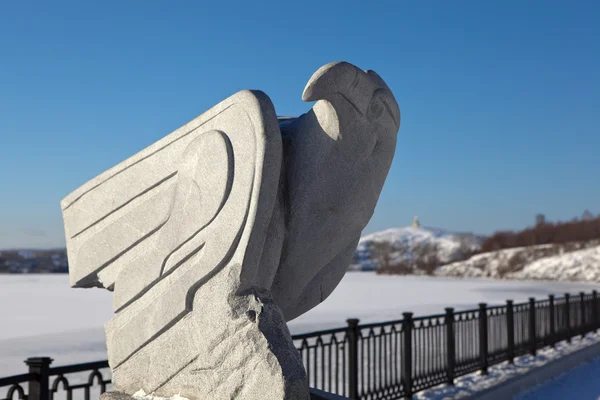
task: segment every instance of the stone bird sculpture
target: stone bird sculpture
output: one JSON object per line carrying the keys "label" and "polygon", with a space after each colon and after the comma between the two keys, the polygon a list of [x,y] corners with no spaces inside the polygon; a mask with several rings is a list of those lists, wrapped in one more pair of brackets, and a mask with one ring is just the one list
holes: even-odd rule
{"label": "stone bird sculpture", "polygon": [[270,99],[261,91],[242,91],[232,96],[169,135],[83,185],[62,201],[71,287],[100,287],[114,291],[114,316],[106,325],[107,347],[115,391],[129,397],[141,391],[164,397],[179,395],[189,399],[309,399],[309,388],[304,367],[285,323],[318,305],[332,292],[346,272],[360,234],[372,215],[392,161],[401,113],[391,91],[378,75],[341,61],[323,66],[311,77],[302,96],[305,101],[317,101],[311,110],[298,118],[278,118]]}
{"label": "stone bird sculpture", "polygon": [[400,121],[400,111],[393,94],[381,78],[373,71],[363,71],[347,62],[326,64],[316,72],[309,81],[302,96],[304,101],[317,101],[311,110],[284,128],[284,191],[286,198],[286,232],[281,260],[271,288],[274,298],[288,321],[304,313],[320,303],[333,291],[345,273],[355,251],[362,230],[371,218],[393,158]]}

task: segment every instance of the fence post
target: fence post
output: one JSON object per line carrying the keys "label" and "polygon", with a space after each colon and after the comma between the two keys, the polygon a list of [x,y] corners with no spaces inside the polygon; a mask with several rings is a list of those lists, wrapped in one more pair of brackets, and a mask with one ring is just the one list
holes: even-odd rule
{"label": "fence post", "polygon": [[487,303],[479,303],[479,335],[480,353],[481,375],[487,375],[488,371],[488,335],[487,312]]}
{"label": "fence post", "polygon": [[447,385],[454,385],[455,354],[455,347],[454,324],[454,308],[445,308],[446,340],[447,347],[446,352],[447,360],[446,358],[447,368]]}
{"label": "fence post", "polygon": [[581,314],[581,318],[580,322],[581,326],[580,328],[581,338],[584,338],[587,329],[586,325],[585,312],[585,292],[580,292],[580,300]]}
{"label": "fence post", "polygon": [[566,339],[567,343],[571,343],[571,339],[570,318],[570,297],[569,293],[565,293],[565,328]]}
{"label": "fence post", "polygon": [[402,364],[401,377],[402,375],[402,384],[406,398],[411,399],[413,394],[412,369],[412,337],[413,323],[412,319],[413,313],[403,313],[403,341]]}
{"label": "fence post", "polygon": [[515,352],[514,329],[514,319],[513,300],[507,300],[507,334],[508,356],[508,362],[512,364],[514,363]]}
{"label": "fence post", "polygon": [[24,361],[29,368],[29,373],[36,374],[36,379],[29,381],[29,390],[27,400],[45,400],[49,399],[49,378],[48,371],[53,359],[46,357],[33,357]]}
{"label": "fence post", "polygon": [[355,400],[359,398],[358,395],[358,349],[359,327],[358,329],[359,319],[347,319],[348,329],[349,353],[349,398]]}
{"label": "fence post", "polygon": [[598,311],[598,302],[597,291],[593,289],[592,294],[592,327],[591,331],[595,331],[597,330],[599,326]]}
{"label": "fence post", "polygon": [[548,344],[553,347],[556,343],[555,320],[555,314],[554,295],[549,295],[549,323],[550,327],[549,332],[549,337]]}
{"label": "fence post", "polygon": [[534,356],[536,355],[537,346],[536,321],[535,298],[531,297],[529,300],[529,331],[530,339],[529,337],[530,343],[530,354]]}

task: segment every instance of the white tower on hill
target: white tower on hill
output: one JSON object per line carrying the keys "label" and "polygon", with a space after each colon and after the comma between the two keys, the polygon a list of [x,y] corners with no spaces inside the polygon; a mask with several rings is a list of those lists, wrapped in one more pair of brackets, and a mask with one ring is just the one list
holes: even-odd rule
{"label": "white tower on hill", "polygon": [[420,227],[420,223],[418,217],[416,216],[415,215],[412,226],[416,228],[419,228]]}

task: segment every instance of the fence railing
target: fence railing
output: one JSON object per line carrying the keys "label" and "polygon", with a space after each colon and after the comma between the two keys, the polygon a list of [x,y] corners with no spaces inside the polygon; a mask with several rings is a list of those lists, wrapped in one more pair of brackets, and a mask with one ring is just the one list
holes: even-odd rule
{"label": "fence railing", "polygon": [[[410,398],[417,392],[442,384],[454,385],[455,378],[478,371],[487,375],[488,367],[506,361],[512,363],[515,357],[527,354],[535,355],[539,349],[600,329],[599,298],[595,289],[591,294],[581,293],[577,296],[566,294],[561,299],[550,295],[548,299],[536,301],[533,297],[524,303],[515,304],[509,299],[504,306],[489,307],[482,302],[477,309],[456,312],[453,308],[446,308],[444,314],[413,318],[413,313],[404,313],[401,320],[361,325],[357,319],[348,319],[346,327],[293,336],[293,341],[301,355],[311,387],[361,400]],[[106,392],[111,380],[103,376],[100,370],[108,368],[108,362],[104,361],[50,368],[51,358],[30,358],[25,361],[29,368],[29,373],[0,379],[0,388],[8,387],[4,400],[24,399],[31,400],[55,399],[55,393],[62,391],[71,400],[75,391],[88,400],[93,386],[98,393]],[[65,374],[88,373],[81,384],[71,384]]]}
{"label": "fence railing", "polygon": [[[0,387],[9,387],[3,400],[21,399],[26,400],[41,400],[54,399],[56,394],[61,391],[65,393],[68,400],[73,399],[74,394],[81,393],[85,400],[96,399],[106,391],[111,382],[110,378],[105,378],[101,370],[110,368],[107,360],[103,361],[55,367],[51,368],[52,359],[47,357],[38,357],[34,358],[28,358],[25,362],[29,368],[29,373],[0,379]],[[83,382],[77,384],[70,382],[69,378],[73,379],[78,376]],[[97,392],[97,396],[91,397],[92,389]],[[70,378],[66,375],[76,375]],[[107,375],[111,374],[109,369]]]}

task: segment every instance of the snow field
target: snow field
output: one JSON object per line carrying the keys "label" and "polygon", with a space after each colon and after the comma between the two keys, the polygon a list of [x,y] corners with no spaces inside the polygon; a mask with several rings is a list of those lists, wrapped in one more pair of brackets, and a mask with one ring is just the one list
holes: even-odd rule
{"label": "snow field", "polygon": [[[28,371],[22,360],[34,356],[50,356],[55,360],[53,366],[107,359],[102,325],[112,317],[112,293],[99,289],[70,289],[67,275],[0,275],[0,377],[24,373]],[[379,276],[373,273],[356,272],[347,274],[329,298],[319,306],[288,324],[292,334],[343,327],[347,318],[359,318],[363,324],[402,319],[402,312],[411,311],[417,316],[443,313],[445,307],[454,307],[457,311],[476,308],[478,302],[486,302],[490,305],[504,304],[507,298],[521,303],[531,296],[542,298],[550,294],[575,293],[597,289],[599,285],[579,283],[532,281],[499,281],[487,279],[465,279],[412,276]],[[389,382],[399,370],[391,354],[398,351],[396,334],[388,332],[383,339],[370,339],[361,344],[361,351],[373,354],[384,353],[383,358],[365,356],[363,370],[367,375],[364,379],[365,385],[380,381]],[[313,370],[321,370],[322,359],[328,360],[330,347],[326,347],[323,354],[310,359]],[[433,361],[441,354],[425,344],[416,343],[415,348],[425,346]],[[388,366],[380,377],[376,371],[378,359]],[[327,371],[322,375],[316,375],[317,382],[336,378]],[[369,337],[369,329],[363,329],[363,337]],[[328,364],[335,370],[336,360]],[[340,357],[340,373],[344,362]],[[444,339],[440,337],[439,342],[442,348]],[[429,364],[415,368],[430,368]],[[87,381],[88,374],[79,378]],[[340,346],[339,341],[331,346]]]}

